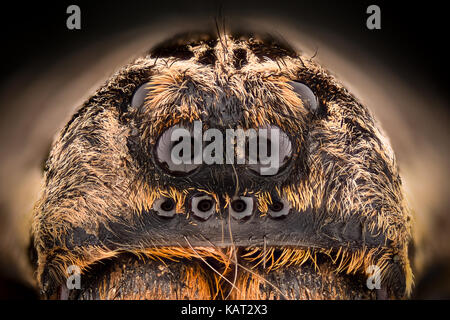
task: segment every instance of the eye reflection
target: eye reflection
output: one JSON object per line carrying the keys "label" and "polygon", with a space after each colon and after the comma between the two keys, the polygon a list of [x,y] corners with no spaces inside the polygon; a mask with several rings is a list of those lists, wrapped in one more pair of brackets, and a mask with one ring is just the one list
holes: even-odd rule
{"label": "eye reflection", "polygon": [[131,107],[135,109],[137,109],[141,108],[144,104],[149,92],[151,87],[149,83],[148,82],[139,86],[134,93],[131,102]]}
{"label": "eye reflection", "polygon": [[[193,162],[196,155],[194,146],[196,142],[191,131],[188,129],[176,125],[165,131],[158,140],[156,146],[156,159],[159,166],[167,172],[173,175],[185,175],[191,173],[201,165]],[[186,133],[184,136],[180,136],[174,141],[172,141],[174,132],[176,130],[182,130]],[[190,154],[184,154],[186,149],[182,147],[186,144],[186,140],[190,145]],[[202,143],[201,141],[196,143]]]}
{"label": "eye reflection", "polygon": [[302,101],[305,107],[312,112],[314,112],[318,110],[319,104],[318,100],[316,96],[310,88],[304,84],[300,82],[294,81],[289,82],[289,84],[293,87],[293,91],[297,94]]}
{"label": "eye reflection", "polygon": [[[263,157],[265,152],[268,158],[272,157],[272,147],[274,150],[278,149],[278,169],[276,174],[284,167],[286,166],[292,155],[292,143],[286,133],[276,126],[264,126],[259,129],[267,129],[267,139],[262,139],[260,135],[251,137],[248,142],[249,146],[247,147],[249,156],[249,169],[261,175],[261,169],[270,166],[261,162],[260,153],[263,147]],[[278,133],[273,140],[272,133],[275,129]]]}

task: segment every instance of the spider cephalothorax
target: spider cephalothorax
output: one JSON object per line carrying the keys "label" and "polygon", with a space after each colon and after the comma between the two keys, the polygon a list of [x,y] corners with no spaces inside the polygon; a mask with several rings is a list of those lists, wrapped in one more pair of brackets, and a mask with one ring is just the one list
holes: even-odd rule
{"label": "spider cephalothorax", "polygon": [[[67,266],[76,265],[82,269],[82,290],[69,293],[71,298],[356,298],[373,298],[377,295],[366,287],[366,279],[375,265],[380,272],[381,286],[378,297],[403,297],[409,294],[412,282],[407,250],[410,239],[410,217],[404,202],[400,179],[392,150],[367,109],[325,70],[311,59],[303,57],[287,45],[272,38],[223,33],[216,37],[208,34],[183,35],[165,42],[117,72],[79,109],[62,131],[54,144],[47,163],[43,191],[35,210],[32,233],[35,252],[38,282],[45,296],[63,296]],[[175,127],[191,131],[196,120],[203,130],[213,129],[222,134],[228,129],[278,129],[282,138],[277,145],[280,167],[271,175],[260,175],[258,164],[238,163],[176,165],[168,158],[174,142],[166,137]]]}

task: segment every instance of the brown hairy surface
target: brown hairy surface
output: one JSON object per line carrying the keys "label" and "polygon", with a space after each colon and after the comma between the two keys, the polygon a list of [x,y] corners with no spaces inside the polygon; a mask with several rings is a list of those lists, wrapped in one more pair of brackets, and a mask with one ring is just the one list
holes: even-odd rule
{"label": "brown hairy surface", "polygon": [[[83,292],[81,297],[160,298],[215,298],[275,298],[280,290],[290,298],[371,298],[370,294],[336,279],[341,273],[362,276],[369,265],[379,265],[382,271],[383,286],[394,297],[409,296],[413,281],[408,255],[408,246],[411,239],[411,217],[405,201],[394,153],[370,111],[365,107],[325,69],[311,59],[307,59],[285,47],[253,38],[239,38],[223,33],[217,38],[184,39],[166,51],[158,49],[132,62],[113,75],[75,114],[63,129],[54,143],[47,161],[43,188],[33,216],[32,230],[33,242],[37,257],[36,274],[39,285],[44,295],[52,295],[64,281],[66,268],[75,263],[87,276],[92,266],[125,253],[140,254],[163,261],[181,258],[193,261],[187,264],[145,265],[133,286],[126,270],[140,268],[138,262],[113,265],[98,282],[98,292]],[[255,248],[245,254],[232,248],[226,254],[214,247],[207,250],[192,247],[188,241],[178,248],[163,247],[163,240],[131,241],[120,233],[120,226],[134,226],[150,212],[154,201],[162,196],[174,199],[178,214],[189,216],[185,209],[188,196],[194,190],[225,198],[225,209],[235,193],[255,195],[260,216],[265,216],[273,193],[286,198],[298,214],[311,209],[324,226],[331,222],[340,221],[345,225],[356,219],[361,226],[363,239],[365,232],[384,236],[384,241],[374,247],[361,242],[311,248]],[[253,182],[219,194],[208,181],[203,185],[191,180],[192,187],[173,183],[145,159],[153,157],[149,152],[165,129],[177,124],[185,124],[204,119],[228,127],[255,128],[269,124],[278,126],[293,139],[295,164],[290,174],[269,186],[259,186]],[[312,115],[288,83],[293,80],[300,80],[314,91],[323,109],[323,114]],[[137,111],[129,107],[130,99],[137,87],[146,82],[150,90],[143,108]],[[308,286],[303,274],[306,269],[315,284],[304,292],[282,287],[289,281],[274,280],[277,276],[298,279],[299,287]],[[235,271],[246,267],[238,263],[242,258],[256,268],[263,264],[268,274]],[[169,285],[163,273],[171,268],[182,275],[178,284]],[[317,265],[317,254],[328,257],[321,270]],[[119,284],[128,283],[123,292],[111,291]],[[199,284],[193,288],[189,283],[194,276]],[[278,290],[258,289],[269,284]],[[339,242],[339,235],[329,235],[331,240]],[[152,285],[151,279],[167,285]],[[133,288],[151,288],[137,293]],[[210,259],[221,272],[210,266]],[[226,113],[222,111],[224,98]]]}

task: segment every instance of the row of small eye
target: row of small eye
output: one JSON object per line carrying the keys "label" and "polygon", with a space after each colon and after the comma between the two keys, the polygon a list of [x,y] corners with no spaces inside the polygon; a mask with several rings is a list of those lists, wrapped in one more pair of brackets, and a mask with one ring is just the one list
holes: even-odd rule
{"label": "row of small eye", "polygon": [[[192,197],[190,204],[191,205],[190,212],[198,219],[205,221],[214,215],[216,211],[216,207],[214,199],[208,195],[200,195]],[[233,199],[229,206],[229,213],[235,220],[247,220],[254,212],[254,197],[249,197],[241,196]],[[162,197],[154,202],[152,209],[159,216],[167,218],[175,217],[176,211],[174,199]],[[274,201],[268,208],[268,215],[273,218],[280,218],[288,215],[291,209],[291,207],[288,201],[284,199]]]}

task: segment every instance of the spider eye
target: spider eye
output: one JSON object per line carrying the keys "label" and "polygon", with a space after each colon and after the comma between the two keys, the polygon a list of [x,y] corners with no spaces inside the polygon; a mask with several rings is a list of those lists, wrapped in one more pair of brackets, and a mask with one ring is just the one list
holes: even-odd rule
{"label": "spider eye", "polygon": [[317,110],[319,106],[319,102],[316,96],[310,88],[304,84],[296,81],[292,81],[288,83],[293,87],[293,90],[299,97],[302,100],[305,107],[312,112],[318,111]]}
{"label": "spider eye", "polygon": [[196,159],[201,151],[201,149],[197,147],[202,144],[202,141],[196,141],[192,130],[176,125],[175,125],[164,132],[157,141],[156,148],[156,159],[158,164],[162,169],[171,174],[176,176],[185,175],[192,172],[201,165],[196,163]]}
{"label": "spider eye", "polygon": [[[262,172],[269,167],[269,164],[263,162],[260,156],[265,154],[269,157],[277,156],[278,160],[278,167],[271,175],[276,174],[285,168],[292,156],[293,149],[291,141],[284,131],[276,126],[266,126],[259,128],[267,130],[266,140],[262,135],[250,137],[249,142],[249,169],[261,175]],[[272,155],[272,151],[276,151],[274,155]]]}
{"label": "spider eye", "polygon": [[239,220],[248,219],[253,213],[254,201],[252,197],[236,197],[231,203],[229,208],[229,212],[234,219]]}
{"label": "spider eye", "polygon": [[274,200],[272,204],[269,205],[268,212],[269,216],[273,218],[281,218],[287,216],[289,213],[291,208],[289,203],[287,200],[283,199],[277,199],[279,200]]}
{"label": "spider eye", "polygon": [[135,91],[132,97],[131,102],[131,106],[132,108],[137,109],[141,108],[144,104],[149,92],[151,87],[149,83],[148,82],[139,86]]}
{"label": "spider eye", "polygon": [[174,200],[170,198],[168,198],[162,197],[164,198],[157,199],[154,203],[152,208],[157,214],[158,215],[162,217],[169,218],[173,217],[176,213],[176,205]]}
{"label": "spider eye", "polygon": [[211,196],[207,195],[203,195],[201,196],[196,196],[192,198],[192,207],[191,209],[194,216],[200,219],[205,221],[211,217],[215,212],[215,206],[216,204],[214,200]]}

